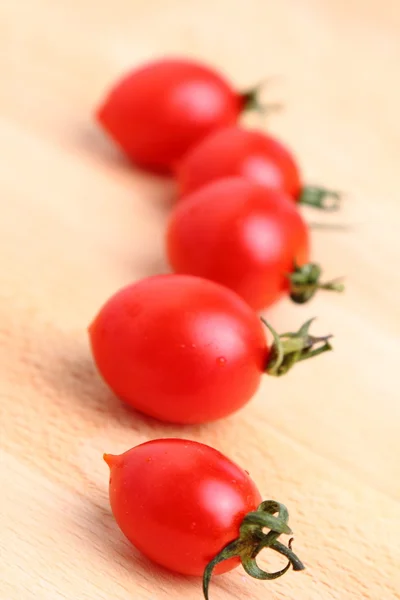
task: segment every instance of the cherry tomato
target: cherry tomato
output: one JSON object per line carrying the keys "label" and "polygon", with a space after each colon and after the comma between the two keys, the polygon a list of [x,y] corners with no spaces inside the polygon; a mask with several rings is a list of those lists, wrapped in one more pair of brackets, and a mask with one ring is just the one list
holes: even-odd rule
{"label": "cherry tomato", "polygon": [[233,177],[213,182],[188,195],[175,208],[171,216],[167,233],[167,250],[170,264],[176,273],[186,273],[207,278],[225,285],[238,293],[256,310],[266,308],[275,302],[285,293],[290,293],[290,280],[288,276],[294,269],[294,265],[303,265],[309,261],[309,238],[308,229],[295,204],[281,191],[268,189],[243,178]]}
{"label": "cherry tomato", "polygon": [[134,163],[146,168],[157,171],[170,171],[186,152],[211,132],[234,123],[251,99],[251,94],[240,94],[217,72],[209,67],[188,59],[165,59],[151,62],[126,74],[111,90],[97,111],[97,120]]}
{"label": "cherry tomato", "polygon": [[[289,548],[277,541],[280,533],[292,533],[287,524],[288,514],[285,506],[273,501],[262,502],[258,489],[245,471],[215,449],[200,443],[182,439],[158,439],[139,445],[118,456],[105,454],[104,458],[110,468],[110,481],[109,492],[112,511],[119,527],[132,544],[148,558],[167,569],[187,575],[204,576],[204,595],[208,598],[208,585],[213,569],[217,574],[233,570],[241,561],[246,571],[253,567],[253,576],[260,578],[275,578],[284,574],[291,564],[296,571],[305,568]],[[259,570],[254,558],[262,547],[269,547],[289,558],[288,566],[277,573],[267,574]],[[269,528],[275,535],[263,533],[263,528]]]}
{"label": "cherry tomato", "polygon": [[[278,140],[260,131],[245,129],[239,126],[231,126],[219,130],[209,135],[187,153],[177,167],[177,175],[180,193],[183,197],[212,181],[231,176],[242,176],[256,183],[265,187],[283,191],[295,201],[325,209],[336,208],[339,199],[337,193],[325,189],[312,186],[303,186],[300,172],[292,153]],[[333,200],[333,204],[326,203],[330,196]]]}
{"label": "cherry tomato", "polygon": [[90,336],[94,358],[103,377],[116,394],[135,408],[155,418],[178,423],[198,423],[223,417],[237,410],[249,400],[258,388],[268,354],[262,323],[241,298],[223,286],[191,276],[163,275],[148,278],[122,289],[106,303],[90,328]]}
{"label": "cherry tomato", "polygon": [[330,349],[327,338],[311,338],[308,334],[308,323],[288,340],[281,338],[270,328],[274,336],[273,345],[267,343],[262,323],[248,305],[234,292],[216,283],[195,277],[182,275],[163,275],[148,278],[123,288],[106,302],[89,328],[90,341],[94,359],[103,378],[117,396],[135,408],[160,420],[178,423],[199,423],[218,419],[234,412],[247,403],[259,386],[263,371],[276,376],[284,374],[297,360],[307,358],[316,352],[311,349],[315,343],[322,343],[321,351]]}

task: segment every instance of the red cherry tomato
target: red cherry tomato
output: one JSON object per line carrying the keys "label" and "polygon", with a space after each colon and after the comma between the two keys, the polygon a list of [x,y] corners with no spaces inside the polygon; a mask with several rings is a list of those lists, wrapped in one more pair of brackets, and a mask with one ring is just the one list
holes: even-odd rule
{"label": "red cherry tomato", "polygon": [[[294,335],[279,337],[269,326],[274,336],[273,345],[267,344],[261,321],[245,302],[234,292],[216,283],[195,277],[182,275],[162,275],[148,278],[124,288],[111,297],[100,311],[89,329],[90,341],[94,359],[103,378],[117,396],[135,408],[160,420],[178,423],[199,423],[214,420],[231,414],[247,403],[258,387],[264,371],[275,376],[283,374],[298,360],[307,358],[330,348],[327,338],[312,338],[308,335],[309,321]],[[323,344],[319,350],[311,350],[315,344]]]}
{"label": "red cherry tomato", "polygon": [[[253,182],[265,187],[283,191],[296,201],[305,204],[309,204],[318,208],[332,209],[338,206],[339,197],[337,193],[325,189],[312,186],[303,187],[300,172],[292,153],[278,140],[260,131],[245,129],[239,126],[232,126],[216,131],[208,136],[187,153],[177,167],[177,176],[180,192],[183,197],[212,181],[231,176],[242,176]],[[333,203],[327,204],[328,197],[332,199]]]}
{"label": "red cherry tomato", "polygon": [[143,167],[158,171],[170,171],[188,150],[213,131],[236,122],[245,105],[249,95],[239,93],[217,72],[209,67],[187,59],[165,59],[152,62],[132,71],[115,84],[96,113],[99,122],[133,162]]}
{"label": "red cherry tomato", "polygon": [[221,129],[211,134],[187,153],[178,166],[177,173],[180,191],[183,196],[215,180],[231,176],[242,176],[265,187],[284,191],[294,199],[298,199],[301,191],[301,179],[298,167],[291,153],[277,140],[260,131],[244,129],[238,125]]}
{"label": "red cherry tomato", "polygon": [[[268,501],[261,504],[261,496],[255,485],[246,472],[215,449],[200,443],[181,439],[159,439],[142,444],[118,456],[105,454],[104,458],[110,468],[110,501],[113,514],[121,530],[137,549],[154,562],[171,570],[187,575],[204,576],[204,591],[207,599],[209,578],[215,567],[215,573],[227,572],[242,562],[246,570],[253,566],[257,571],[252,575],[260,578],[275,578],[283,574],[291,564],[296,571],[305,568],[289,548],[276,541],[281,533],[291,533],[287,523],[288,513],[284,506],[276,502]],[[268,547],[286,556],[289,560],[287,567],[277,573],[265,574],[257,568],[255,557],[262,547]],[[276,533],[273,539],[263,532],[264,527]],[[271,516],[278,511],[278,517]]]}
{"label": "red cherry tomato", "polygon": [[[213,448],[196,442],[179,439],[161,439],[151,441],[136,447],[119,456],[105,456],[111,469],[110,490],[111,508],[118,524],[125,536],[145,555],[153,561],[171,570],[188,575],[202,576],[207,565],[223,547],[238,537],[240,524],[247,513],[256,509],[263,499],[247,473]],[[230,570],[239,564],[239,559],[234,559],[218,566],[215,571],[221,573]]]}
{"label": "red cherry tomato", "polygon": [[214,280],[234,290],[254,308],[258,310],[269,306],[290,290],[289,274],[293,272],[295,264],[302,266],[309,261],[309,237],[307,227],[294,203],[280,191],[268,189],[242,178],[232,177],[213,182],[190,194],[177,205],[171,216],[167,233],[167,250],[170,264],[176,273],[186,273]]}
{"label": "red cherry tomato", "polygon": [[101,310],[90,329],[90,336],[93,354],[98,367],[105,380],[118,396],[140,411],[161,420],[179,423],[198,423],[221,418],[237,410],[249,400],[258,388],[268,354],[262,323],[241,298],[223,286],[191,276],[164,275],[148,278],[122,289],[109,300]]}

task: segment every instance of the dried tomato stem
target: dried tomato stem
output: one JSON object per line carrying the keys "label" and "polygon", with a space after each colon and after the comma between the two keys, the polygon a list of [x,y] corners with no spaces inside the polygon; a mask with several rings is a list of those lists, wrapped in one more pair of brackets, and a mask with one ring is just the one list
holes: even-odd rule
{"label": "dried tomato stem", "polygon": [[[256,511],[247,514],[241,524],[238,538],[229,544],[207,565],[203,577],[203,592],[205,600],[209,600],[209,586],[213,570],[217,564],[235,557],[239,557],[245,571],[251,576],[260,580],[270,580],[278,578],[285,574],[292,564],[293,570],[301,570],[305,568],[303,564],[291,549],[291,540],[288,547],[277,541],[279,536],[283,533],[290,533],[291,531],[287,524],[288,512],[283,504],[270,500],[260,504]],[[256,561],[258,554],[265,548],[270,548],[288,558],[288,564],[281,570],[271,573],[261,570]],[[266,535],[263,530],[267,528],[271,529]],[[277,512],[279,516],[274,516]]]}
{"label": "dried tomato stem", "polygon": [[339,192],[322,187],[312,186],[304,186],[298,200],[299,204],[307,205],[316,208],[327,211],[337,211],[340,207],[341,195]]}
{"label": "dried tomato stem", "polygon": [[318,290],[327,290],[339,292],[343,292],[345,288],[344,285],[339,278],[326,282],[320,282],[320,277],[322,272],[320,266],[315,263],[308,263],[300,267],[295,265],[292,273],[288,274],[288,276],[290,283],[290,298],[296,303],[302,304],[310,300]]}
{"label": "dried tomato stem", "polygon": [[251,88],[240,93],[243,109],[245,111],[254,111],[258,112],[262,114],[267,114],[271,112],[275,112],[281,110],[284,106],[280,103],[275,103],[263,104],[260,100],[260,95],[263,88],[270,82],[271,78],[269,78],[255,85]]}
{"label": "dried tomato stem", "polygon": [[319,283],[318,285],[318,289],[329,290],[331,291],[342,292],[346,289],[344,285],[341,281],[342,278],[336,278],[334,279],[324,283]]}
{"label": "dried tomato stem", "polygon": [[334,223],[312,222],[308,222],[308,227],[313,230],[342,231],[349,231],[354,229],[354,224]]}
{"label": "dried tomato stem", "polygon": [[278,376],[286,374],[296,363],[316,356],[332,349],[330,342],[331,335],[316,337],[309,334],[309,329],[314,319],[311,319],[302,325],[302,327],[296,332],[290,332],[279,335],[267,321],[261,317],[262,321],[272,334],[274,340],[265,370],[269,375]]}

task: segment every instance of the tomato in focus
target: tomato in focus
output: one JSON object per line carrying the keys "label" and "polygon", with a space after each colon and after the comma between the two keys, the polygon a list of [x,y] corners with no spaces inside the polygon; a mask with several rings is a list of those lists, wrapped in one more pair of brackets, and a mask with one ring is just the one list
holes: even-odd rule
{"label": "tomato in focus", "polygon": [[[296,572],[305,567],[292,550],[290,541],[288,547],[278,541],[279,535],[292,533],[288,525],[288,510],[284,505],[272,500],[262,502],[260,494],[248,473],[212,447],[193,441],[171,438],[150,441],[133,448],[119,456],[104,454],[104,458],[110,469],[109,493],[111,508],[120,529],[135,547],[152,561],[168,569],[186,575],[203,576],[203,591],[205,600],[209,600],[209,586],[212,574],[230,571],[240,563],[248,574],[260,580],[277,578],[285,574],[291,565]],[[274,573],[267,573],[259,568],[255,558],[266,547],[283,555],[287,560],[286,567]]]}
{"label": "tomato in focus", "polygon": [[106,302],[89,328],[89,333],[93,357],[101,375],[117,396],[138,410],[160,420],[178,423],[198,423],[215,420],[231,414],[248,402],[258,388],[269,354],[262,323],[246,303],[234,292],[216,283],[192,276],[171,274],[150,277],[128,286],[118,292]]}
{"label": "tomato in focus", "polygon": [[246,105],[246,94],[240,94],[215,70],[192,60],[170,58],[151,62],[128,73],[113,86],[96,112],[96,117],[99,123],[121,148],[131,161],[142,167],[155,171],[170,172],[187,151],[213,131],[235,123]]}
{"label": "tomato in focus", "polygon": [[231,177],[212,182],[184,198],[175,208],[170,218],[166,239],[167,253],[171,267],[177,273],[186,273],[210,279],[226,286],[238,293],[253,309],[258,310],[271,306],[285,293],[291,292],[289,274],[293,272],[295,264],[301,266],[308,262],[310,241],[307,227],[295,204],[282,191],[266,188],[243,178]]}
{"label": "tomato in focus", "polygon": [[[161,439],[151,441],[138,446],[119,456],[104,456],[111,470],[110,485],[110,503],[116,521],[123,533],[145,556],[166,568],[183,574],[201,576],[209,562],[230,542],[238,537],[240,524],[247,513],[256,509],[262,500],[255,485],[246,472],[216,450],[206,445],[181,439]],[[216,573],[226,572],[237,566],[240,561],[236,557],[217,566]]]}

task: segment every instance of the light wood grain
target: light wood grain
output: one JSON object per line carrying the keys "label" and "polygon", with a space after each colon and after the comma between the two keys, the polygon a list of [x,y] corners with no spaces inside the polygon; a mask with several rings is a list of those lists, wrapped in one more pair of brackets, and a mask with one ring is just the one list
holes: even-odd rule
{"label": "light wood grain", "polygon": [[[5,600],[126,600],[201,599],[199,580],[174,576],[151,565],[124,540],[110,515],[107,498],[108,473],[101,459],[102,451],[119,452],[144,440],[167,435],[185,436],[214,445],[248,468],[265,496],[279,499],[289,505],[297,552],[309,567],[303,574],[291,573],[269,585],[248,580],[239,570],[214,580],[212,599],[337,600],[391,600],[399,597],[400,478],[399,309],[399,187],[400,127],[399,123],[400,5],[389,0],[379,2],[236,0],[93,1],[5,0],[0,7],[0,136],[1,152],[0,287],[1,469],[0,597]],[[321,295],[308,306],[294,307],[284,302],[268,316],[279,329],[295,327],[308,316],[317,315],[316,331],[335,333],[335,352],[298,367],[285,380],[265,380],[257,396],[242,412],[222,422],[195,428],[166,426],[129,411],[104,388],[91,365],[85,328],[103,301],[124,283],[165,269],[162,246],[163,229],[173,193],[171,183],[133,171],[93,126],[90,111],[109,83],[127,67],[165,53],[186,54],[212,62],[242,87],[271,74],[280,76],[268,89],[269,98],[283,100],[288,108],[267,125],[294,147],[301,159],[306,178],[346,190],[346,200],[340,216],[317,218],[352,224],[349,232],[314,231],[314,256],[325,266],[327,276],[347,275],[348,288],[345,296]]]}

